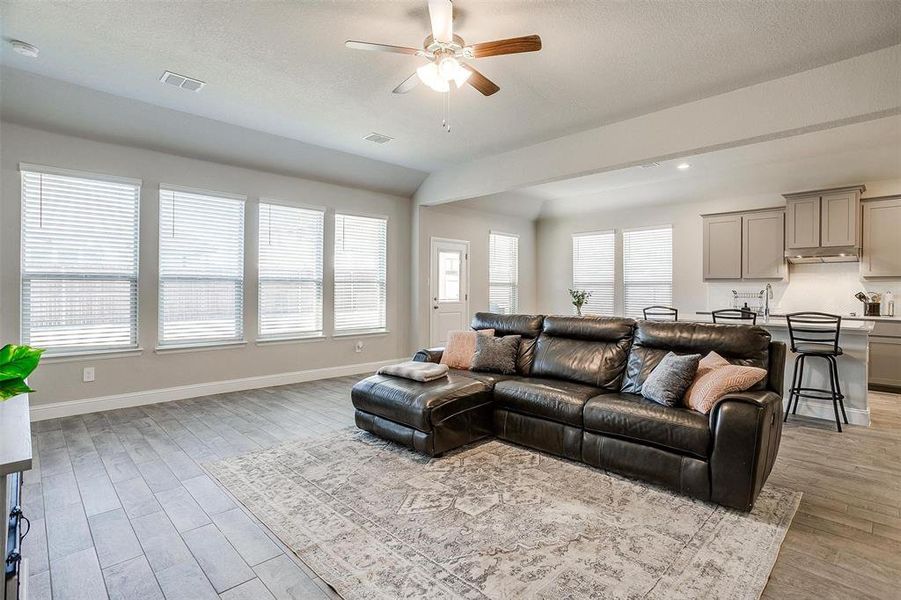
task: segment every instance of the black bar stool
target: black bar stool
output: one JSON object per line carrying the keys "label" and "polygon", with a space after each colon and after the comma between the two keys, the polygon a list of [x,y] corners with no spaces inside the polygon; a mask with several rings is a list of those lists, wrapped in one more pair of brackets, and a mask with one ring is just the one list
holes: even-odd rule
{"label": "black bar stool", "polygon": [[[790,407],[792,414],[796,414],[799,398],[827,400],[831,399],[834,407],[835,419],[838,432],[843,432],[839,415],[839,408],[844,423],[848,425],[840,383],[836,357],[844,354],[839,344],[841,316],[815,312],[800,312],[786,315],[792,352],[796,354],[792,383],[789,392],[789,400],[783,420],[787,421]],[[822,357],[828,364],[829,372],[830,390],[802,387],[805,362],[807,357]]]}
{"label": "black bar stool", "polygon": [[736,321],[751,321],[751,325],[756,325],[757,314],[755,312],[738,309],[722,309],[712,311],[713,322],[718,323]]}
{"label": "black bar stool", "polygon": [[659,305],[654,305],[643,309],[644,320],[667,320],[678,321],[678,311],[676,308]]}

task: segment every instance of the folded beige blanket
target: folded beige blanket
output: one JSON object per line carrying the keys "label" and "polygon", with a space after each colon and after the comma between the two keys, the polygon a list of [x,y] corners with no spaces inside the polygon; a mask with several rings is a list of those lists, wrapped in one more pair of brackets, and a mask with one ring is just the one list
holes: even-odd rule
{"label": "folded beige blanket", "polygon": [[448,365],[427,362],[411,361],[401,363],[382,367],[378,370],[378,374],[394,376],[422,382],[427,382],[436,380],[447,376],[448,370]]}

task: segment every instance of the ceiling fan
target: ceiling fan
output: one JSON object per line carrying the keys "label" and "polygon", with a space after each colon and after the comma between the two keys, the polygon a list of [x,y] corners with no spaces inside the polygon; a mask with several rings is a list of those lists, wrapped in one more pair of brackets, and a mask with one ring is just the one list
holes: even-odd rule
{"label": "ceiling fan", "polygon": [[451,0],[428,0],[432,33],[424,39],[423,49],[350,40],[345,43],[347,48],[413,55],[426,58],[430,61],[418,69],[392,91],[399,94],[409,92],[420,81],[437,92],[449,92],[452,80],[458,89],[466,82],[487,97],[501,89],[468,63],[460,61],[509,54],[538,51],[542,46],[540,36],[534,35],[480,43],[467,46],[461,37],[453,33],[453,6]]}

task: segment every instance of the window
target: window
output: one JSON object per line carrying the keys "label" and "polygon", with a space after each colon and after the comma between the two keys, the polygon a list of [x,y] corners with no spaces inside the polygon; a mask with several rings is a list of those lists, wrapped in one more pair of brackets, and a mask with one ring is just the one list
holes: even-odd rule
{"label": "window", "polygon": [[629,317],[642,318],[644,308],[653,305],[672,305],[672,226],[649,229],[628,230],[623,232],[623,252],[624,300],[625,315]]}
{"label": "window", "polygon": [[591,295],[582,310],[583,314],[614,315],[615,235],[613,231],[573,235],[573,289],[589,291]]}
{"label": "window", "polygon": [[459,302],[461,299],[461,265],[463,252],[458,251],[438,251],[438,301],[443,302]]}
{"label": "window", "polygon": [[336,332],[359,332],[384,330],[386,326],[387,244],[387,220],[382,218],[335,214],[334,327]]}
{"label": "window", "polygon": [[199,345],[240,341],[243,336],[243,301],[244,199],[240,197],[197,192],[171,187],[160,187],[159,267],[160,271],[159,346]]}
{"label": "window", "polygon": [[322,293],[323,211],[263,203],[259,203],[259,334],[261,338],[273,338],[322,334]]}
{"label": "window", "polygon": [[137,311],[138,255],[140,181],[72,172],[44,167],[22,165],[21,336],[23,343],[46,349],[48,355],[70,352],[132,348],[137,347]]}
{"label": "window", "polygon": [[491,232],[489,238],[489,311],[498,313],[507,314],[515,313],[518,309],[518,236]]}

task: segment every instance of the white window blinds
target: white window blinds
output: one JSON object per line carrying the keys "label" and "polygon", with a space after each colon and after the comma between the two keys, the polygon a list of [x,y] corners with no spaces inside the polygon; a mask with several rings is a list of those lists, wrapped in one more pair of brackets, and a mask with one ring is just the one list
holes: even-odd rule
{"label": "white window blinds", "polygon": [[586,290],[592,294],[582,309],[583,314],[614,315],[615,235],[613,231],[573,235],[573,290]]}
{"label": "white window blinds", "polygon": [[624,306],[626,317],[642,318],[644,308],[654,305],[672,306],[672,226],[659,227],[661,228],[629,230],[623,232],[624,290]]}
{"label": "white window blinds", "polygon": [[334,289],[334,327],[336,332],[365,331],[382,330],[386,328],[387,244],[387,219],[341,214],[335,214]]}
{"label": "white window blinds", "polygon": [[518,309],[518,236],[498,233],[490,233],[489,240],[489,311],[506,314],[515,313]]}
{"label": "white window blinds", "polygon": [[159,267],[160,271],[159,345],[189,345],[242,340],[243,335],[243,296],[244,202],[243,198],[195,192],[176,188],[160,187]]}
{"label": "white window blinds", "polygon": [[137,347],[137,296],[140,181],[72,173],[47,168],[22,165],[21,336],[23,343],[47,349],[48,354],[133,347]]}
{"label": "white window blinds", "polygon": [[279,338],[322,334],[323,221],[324,216],[322,211],[264,203],[259,203],[259,334],[261,338]]}

